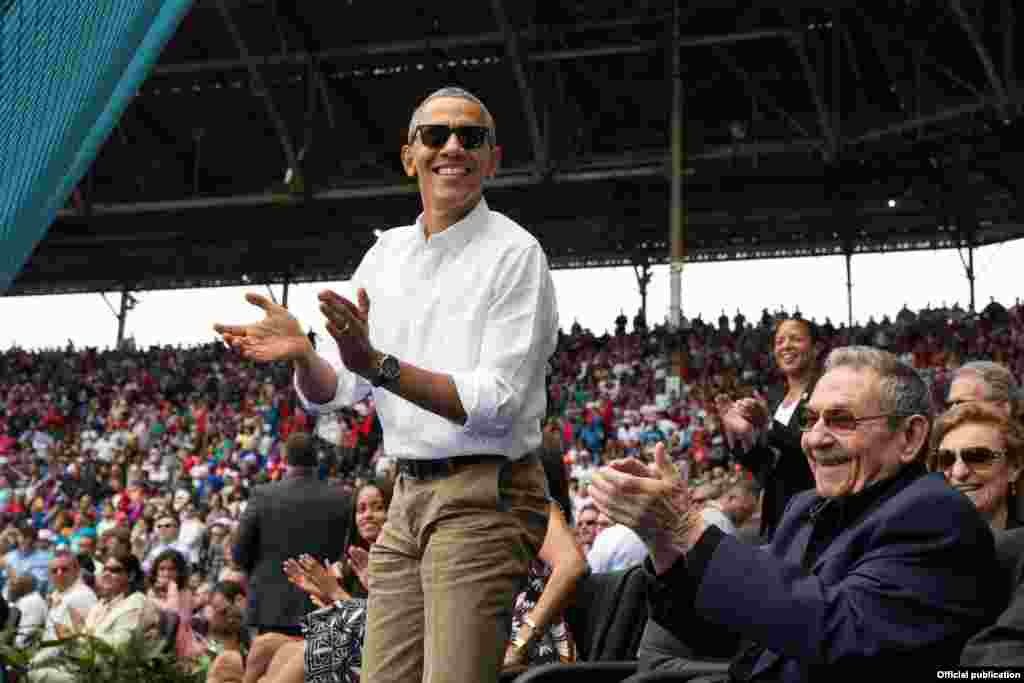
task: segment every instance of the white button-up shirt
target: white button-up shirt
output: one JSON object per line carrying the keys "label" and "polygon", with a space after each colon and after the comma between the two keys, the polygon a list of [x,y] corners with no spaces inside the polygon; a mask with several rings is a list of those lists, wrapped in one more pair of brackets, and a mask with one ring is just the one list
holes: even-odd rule
{"label": "white button-up shirt", "polygon": [[451,376],[468,419],[463,426],[420,408],[383,388],[377,388],[343,366],[333,342],[327,359],[339,375],[334,398],[326,404],[313,404],[298,390],[304,409],[313,413],[336,410],[365,398],[372,391],[382,425],[384,450],[389,456],[413,459],[434,459],[473,454],[498,454],[514,460],[539,447],[541,440],[540,423],[546,412],[545,369],[558,340],[558,318],[555,291],[545,254],[535,237],[504,215],[490,210],[483,198],[466,218],[426,240],[421,214],[415,224],[387,230],[367,252],[352,278],[354,286],[365,288],[370,300],[369,333],[373,348],[418,367]]}

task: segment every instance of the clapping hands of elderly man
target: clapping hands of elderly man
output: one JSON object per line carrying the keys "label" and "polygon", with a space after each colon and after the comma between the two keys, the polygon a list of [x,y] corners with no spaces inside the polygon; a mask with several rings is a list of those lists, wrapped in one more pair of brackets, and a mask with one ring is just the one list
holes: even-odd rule
{"label": "clapping hands of elderly man", "polygon": [[632,529],[643,539],[648,548],[657,574],[664,573],[696,544],[706,527],[698,507],[691,506],[688,486],[666,454],[664,443],[656,445],[654,463],[647,465],[634,458],[618,459],[601,468],[593,477],[589,491],[598,509],[614,521]]}

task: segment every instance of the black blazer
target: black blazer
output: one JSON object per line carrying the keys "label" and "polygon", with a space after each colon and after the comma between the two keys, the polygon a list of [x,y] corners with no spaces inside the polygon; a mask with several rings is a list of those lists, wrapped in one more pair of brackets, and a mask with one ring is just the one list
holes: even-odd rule
{"label": "black blazer", "polygon": [[[692,583],[674,594],[670,589],[660,595],[655,618],[682,640],[692,633],[693,616],[722,629],[728,629],[764,647],[747,680],[798,682],[839,680],[888,680],[894,672],[921,665],[933,675],[936,666],[954,666],[964,644],[972,634],[994,619],[1007,598],[991,530],[971,502],[948,486],[940,474],[915,475],[924,468],[911,465],[889,482],[875,503],[852,522],[805,568],[806,549],[814,526],[813,510],[820,509],[821,499],[812,490],[796,496],[788,507],[771,544],[762,551],[724,534],[704,569],[694,599]],[[692,601],[692,610],[672,600]]]}
{"label": "black blazer", "polygon": [[751,471],[764,491],[762,506],[760,535],[763,543],[770,542],[777,526],[791,498],[796,494],[816,486],[801,446],[800,417],[813,391],[814,385],[813,380],[802,396],[788,423],[784,426],[775,421],[773,416],[784,397],[783,391],[769,397],[770,415],[770,427],[765,439],[759,442],[746,453],[734,452],[736,459],[746,468]]}
{"label": "black blazer", "polygon": [[323,561],[334,562],[341,558],[353,514],[352,499],[338,487],[327,484],[311,476],[293,478],[257,487],[253,490],[240,522],[235,558],[249,578],[249,600],[248,625],[258,627],[296,627],[303,616],[314,608],[304,591],[292,585],[285,576],[282,567],[284,560],[306,553]]}

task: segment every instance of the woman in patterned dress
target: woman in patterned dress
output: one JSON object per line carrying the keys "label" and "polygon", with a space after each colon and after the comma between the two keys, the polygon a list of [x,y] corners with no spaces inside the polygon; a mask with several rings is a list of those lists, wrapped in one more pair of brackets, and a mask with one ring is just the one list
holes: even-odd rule
{"label": "woman in patterned dress", "polygon": [[358,679],[363,638],[365,634],[367,563],[369,548],[377,538],[386,519],[391,493],[390,485],[372,480],[358,488],[354,496],[353,523],[342,555],[347,561],[336,563],[329,569],[314,558],[305,555],[285,562],[284,571],[292,582],[307,592],[319,609],[309,615],[305,638],[300,640],[274,633],[261,635],[253,643],[246,669],[245,683],[300,683],[304,680],[338,683],[355,683]]}

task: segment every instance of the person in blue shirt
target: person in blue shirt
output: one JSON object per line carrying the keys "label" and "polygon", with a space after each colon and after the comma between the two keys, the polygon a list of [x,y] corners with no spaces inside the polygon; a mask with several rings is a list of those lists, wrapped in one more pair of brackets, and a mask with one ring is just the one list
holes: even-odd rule
{"label": "person in blue shirt", "polygon": [[15,575],[28,574],[32,575],[41,588],[40,592],[45,593],[48,586],[49,572],[48,564],[52,557],[52,553],[37,546],[38,532],[32,525],[26,524],[19,528],[19,538],[18,547],[8,552],[4,558],[4,572],[7,577]]}
{"label": "person in blue shirt", "polygon": [[589,451],[599,457],[603,449],[605,434],[600,416],[596,414],[591,416],[589,423],[582,428],[579,433],[579,437],[583,442]]}

